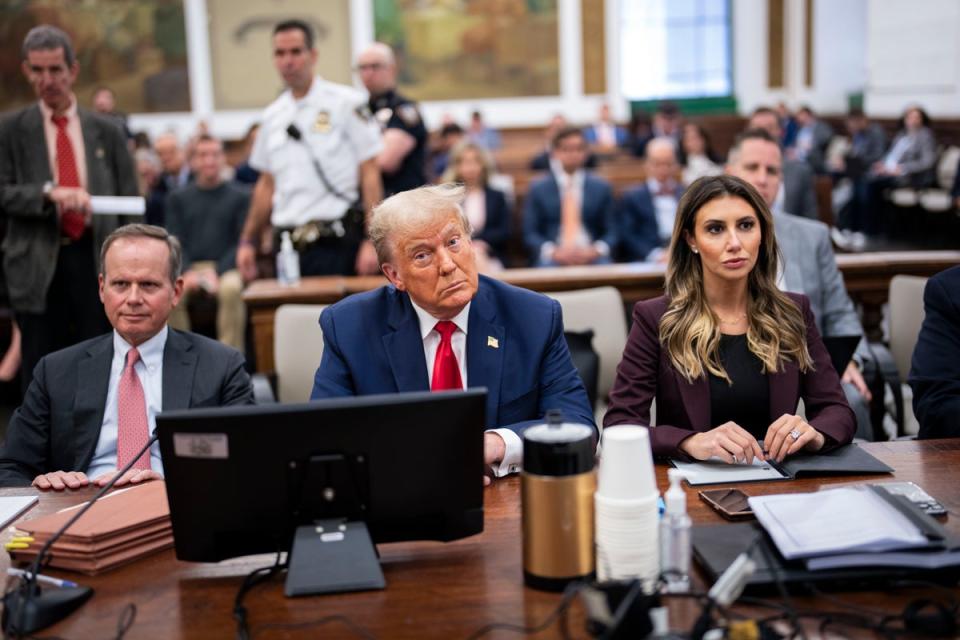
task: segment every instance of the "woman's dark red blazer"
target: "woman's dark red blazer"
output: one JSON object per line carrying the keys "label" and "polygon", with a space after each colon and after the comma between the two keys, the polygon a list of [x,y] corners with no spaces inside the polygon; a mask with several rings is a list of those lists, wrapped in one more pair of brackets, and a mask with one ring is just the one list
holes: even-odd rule
{"label": "woman's dark red blazer", "polygon": [[[609,399],[608,410],[603,421],[604,427],[622,424],[650,425],[650,409],[653,399],[657,398],[656,423],[650,430],[653,455],[667,457],[683,456],[678,447],[683,440],[697,432],[704,432],[718,426],[711,423],[711,404],[709,384],[706,376],[689,383],[672,365],[659,340],[659,323],[668,306],[667,297],[661,297],[636,303],[633,314],[633,324]],[[769,381],[770,423],[784,414],[796,414],[799,399],[804,401],[807,422],[826,436],[825,450],[851,441],[855,431],[855,419],[842,391],[840,381],[816,327],[807,297],[799,294],[786,293],[801,310],[806,323],[807,343],[815,370],[801,373],[795,362],[788,361],[781,372],[766,375]]]}

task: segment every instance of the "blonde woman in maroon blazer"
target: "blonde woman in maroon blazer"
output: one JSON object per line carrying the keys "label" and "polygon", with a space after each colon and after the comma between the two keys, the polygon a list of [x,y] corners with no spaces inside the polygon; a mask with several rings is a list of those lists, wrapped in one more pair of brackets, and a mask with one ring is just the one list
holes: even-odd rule
{"label": "blonde woman in maroon blazer", "polygon": [[[650,425],[650,403],[657,398],[656,424],[650,431],[654,455],[704,460],[713,457],[732,463],[752,461],[755,457],[779,460],[798,453],[823,451],[852,441],[856,422],[841,390],[840,381],[818,332],[806,296],[781,292],[777,285],[779,256],[770,212],[759,194],[748,183],[728,175],[700,178],[689,187],[679,204],[671,245],[664,296],[635,305],[632,325],[603,425],[632,424]],[[797,415],[798,400],[803,399],[807,420]]]}

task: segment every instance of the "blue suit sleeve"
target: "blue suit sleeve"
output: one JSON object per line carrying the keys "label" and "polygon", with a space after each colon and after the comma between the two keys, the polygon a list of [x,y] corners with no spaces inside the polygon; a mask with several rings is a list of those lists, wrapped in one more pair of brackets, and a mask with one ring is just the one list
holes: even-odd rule
{"label": "blue suit sleeve", "polygon": [[619,237],[615,207],[612,191],[609,185],[605,185],[601,200],[601,212],[604,228],[602,235],[599,239],[605,242],[611,250],[611,257],[615,256],[618,247]]}
{"label": "blue suit sleeve", "polygon": [[539,197],[536,188],[530,190],[530,192],[525,200],[524,207],[523,223],[524,227],[524,243],[527,249],[531,263],[536,262],[540,255],[542,245],[548,240],[541,232],[541,218],[542,214]]}
{"label": "blue suit sleeve", "polygon": [[620,203],[618,216],[621,227],[620,238],[627,261],[643,261],[651,251],[659,245],[656,221],[654,213],[645,209],[640,203],[641,193],[634,191],[624,195]]}
{"label": "blue suit sleeve", "polygon": [[960,310],[957,305],[955,294],[952,298],[946,284],[940,279],[930,279],[924,294],[925,316],[913,355],[909,381],[913,391],[913,408],[919,422],[919,438],[960,437],[960,369],[956,366],[960,358]]}
{"label": "blue suit sleeve", "polygon": [[486,196],[488,200],[487,208],[488,216],[483,231],[479,234],[479,238],[486,242],[493,250],[497,256],[501,256],[505,253],[506,245],[510,235],[510,211],[503,193],[495,189],[488,189]]}
{"label": "blue suit sleeve", "polygon": [[333,314],[329,308],[322,312],[319,322],[322,333],[324,346],[321,362],[316,372],[314,384],[311,394],[311,400],[326,398],[352,396],[356,395],[356,390],[350,370],[339,346],[337,339]]}
{"label": "blue suit sleeve", "polygon": [[0,487],[29,486],[36,475],[51,471],[48,467],[50,463],[47,453],[50,447],[51,431],[51,412],[50,399],[46,384],[46,359],[41,359],[36,368],[22,405],[16,409],[8,425],[5,441],[0,451]]}
{"label": "blue suit sleeve", "polygon": [[553,300],[551,312],[550,338],[539,365],[540,371],[540,389],[537,418],[504,426],[522,437],[523,431],[530,426],[543,422],[543,418],[549,410],[558,409],[562,412],[565,421],[589,425],[596,431],[595,421],[585,389],[571,358],[563,332],[562,313],[559,303]]}

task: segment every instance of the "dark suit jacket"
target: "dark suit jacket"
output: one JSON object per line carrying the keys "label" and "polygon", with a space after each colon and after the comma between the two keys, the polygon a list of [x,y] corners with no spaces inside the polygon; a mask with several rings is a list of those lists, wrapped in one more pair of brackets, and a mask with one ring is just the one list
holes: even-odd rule
{"label": "dark suit jacket", "polygon": [[960,348],[960,267],[953,267],[934,276],[927,283],[924,293],[925,316],[913,355],[909,381],[913,391],[913,402],[914,412],[919,422],[919,438],[960,437]]}
{"label": "dark suit jacket", "polygon": [[[551,173],[533,183],[526,198],[524,208],[524,241],[533,263],[538,259],[544,242],[557,242],[561,218],[561,196],[556,178]],[[586,172],[583,189],[583,201],[581,207],[582,224],[592,241],[605,241],[613,252],[617,245],[617,236],[612,189],[606,181]]]}
{"label": "dark suit jacket", "polygon": [[[113,353],[113,334],[110,333],[47,355],[38,364],[23,403],[14,413],[8,427],[4,444],[0,449],[0,486],[29,485],[38,474],[61,470],[86,471],[95,451],[103,421]],[[252,387],[240,353],[205,337],[170,329],[163,356],[162,403],[165,410],[253,403]]]}
{"label": "dark suit jacket", "polygon": [[[661,241],[653,197],[646,182],[624,193],[620,201],[617,219],[620,226],[619,237],[621,254],[623,261],[643,261],[653,249],[665,246]],[[684,189],[678,185],[673,193],[679,202]]]}
{"label": "dark suit jacket", "polygon": [[[616,146],[623,147],[629,143],[629,136],[625,128],[618,126],[614,126],[614,133]],[[585,141],[590,145],[595,145],[598,141],[598,132],[596,124],[583,129],[582,131]]]}
{"label": "dark suit jacket", "polygon": [[485,197],[486,220],[483,228],[474,237],[487,243],[495,257],[501,257],[505,254],[506,246],[510,236],[511,217],[504,193],[488,186],[484,189]]}
{"label": "dark suit jacket", "polygon": [[[43,197],[43,185],[52,179],[40,106],[35,104],[6,116],[0,123],[0,209],[8,219],[8,229],[3,243],[5,272],[7,279],[11,306],[19,313],[41,313],[45,311],[46,295],[54,275],[60,246],[59,223],[55,206]],[[94,195],[138,195],[137,180],[124,135],[115,122],[82,109],[78,110],[84,140],[87,169],[88,192]],[[94,249],[98,254],[101,243],[109,233],[127,221],[119,216],[94,215],[93,219]]]}
{"label": "dark suit jacket", "polygon": [[784,196],[783,208],[785,212],[790,214],[819,220],[813,171],[807,163],[795,160],[784,159],[782,170],[783,174]]}
{"label": "dark suit jacket", "polygon": [[[604,420],[604,427],[620,424],[650,424],[650,405],[657,398],[656,426],[650,429],[653,454],[657,456],[683,456],[678,447],[682,441],[697,432],[705,432],[719,425],[712,424],[709,382],[705,376],[690,383],[674,368],[659,340],[659,323],[669,304],[665,296],[636,303],[633,315],[633,324],[610,397],[610,402]],[[784,414],[796,414],[799,399],[803,399],[808,422],[826,436],[827,447],[850,442],[855,432],[855,418],[843,395],[838,375],[830,363],[830,357],[820,337],[806,297],[798,294],[788,294],[800,308],[806,321],[807,343],[816,370],[802,373],[794,362],[788,362],[780,373],[768,374],[770,404],[769,413],[771,422]]]}
{"label": "dark suit jacket", "polygon": [[[567,421],[594,425],[593,414],[582,383],[572,362],[563,333],[561,310],[557,301],[480,275],[478,291],[469,310],[467,342],[467,385],[488,388],[485,425],[489,428],[510,428],[519,434],[530,425],[540,422],[548,409],[560,409]],[[324,310],[320,318],[325,347],[310,399],[430,390],[419,321],[408,295],[389,285],[376,290],[352,296]]]}

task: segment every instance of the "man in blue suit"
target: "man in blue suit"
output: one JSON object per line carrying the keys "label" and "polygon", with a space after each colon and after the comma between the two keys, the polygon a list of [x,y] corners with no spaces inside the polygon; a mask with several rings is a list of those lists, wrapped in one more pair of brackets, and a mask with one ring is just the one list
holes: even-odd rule
{"label": "man in blue suit", "polygon": [[672,236],[677,206],[684,189],[676,180],[677,168],[675,148],[672,139],[664,137],[653,138],[647,145],[645,166],[647,177],[646,182],[626,192],[621,200],[618,214],[622,259],[626,261],[645,261],[666,263],[668,255],[666,250]]}
{"label": "man in blue suit", "polygon": [[960,437],[960,370],[957,365],[960,356],[960,267],[953,267],[934,276],[927,282],[924,292],[924,305],[925,315],[913,355],[911,369],[908,380],[913,390],[913,405],[915,414],[919,422],[919,438]]}
{"label": "man in blue suit", "polygon": [[312,391],[311,399],[400,392],[486,387],[488,391],[486,410],[485,459],[495,477],[518,471],[522,458],[522,431],[542,419],[549,409],[560,409],[566,421],[595,425],[587,395],[567,350],[559,304],[547,297],[477,275],[469,222],[460,205],[464,188],[443,184],[402,192],[384,201],[373,211],[369,232],[383,270],[391,284],[376,290],[354,295],[326,309],[319,318],[325,346]]}
{"label": "man in blue suit", "polygon": [[550,174],[533,183],[526,198],[524,210],[524,241],[534,266],[555,266],[609,263],[617,242],[617,232],[614,215],[612,189],[606,181],[585,171],[584,166],[587,156],[587,146],[581,131],[575,128],[563,128],[554,136]]}

